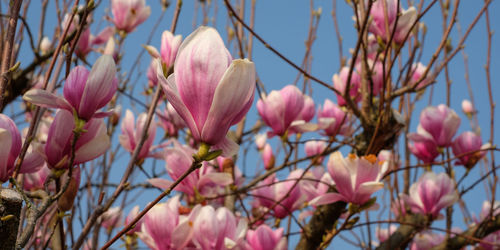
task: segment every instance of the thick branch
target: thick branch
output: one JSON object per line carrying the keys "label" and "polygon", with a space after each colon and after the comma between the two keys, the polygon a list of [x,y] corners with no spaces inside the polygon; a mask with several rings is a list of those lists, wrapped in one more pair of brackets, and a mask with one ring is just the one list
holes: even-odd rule
{"label": "thick branch", "polygon": [[22,199],[21,195],[12,189],[0,189],[0,241],[2,244],[0,247],[2,249],[15,249],[16,240],[19,226],[21,208],[22,206]]}
{"label": "thick branch", "polygon": [[414,235],[425,228],[430,224],[430,219],[421,214],[412,214],[410,215],[406,215],[403,219],[401,226],[390,236],[390,238],[383,242],[380,246],[375,249],[379,250],[384,250],[405,249],[409,243],[414,237]]}
{"label": "thick branch", "polygon": [[329,232],[326,230],[332,230],[334,225],[343,212],[345,211],[346,203],[342,201],[318,207],[314,215],[311,219],[308,225],[306,226],[301,238],[301,239],[296,248],[297,250],[310,249],[316,249],[321,244],[323,240],[323,236]]}

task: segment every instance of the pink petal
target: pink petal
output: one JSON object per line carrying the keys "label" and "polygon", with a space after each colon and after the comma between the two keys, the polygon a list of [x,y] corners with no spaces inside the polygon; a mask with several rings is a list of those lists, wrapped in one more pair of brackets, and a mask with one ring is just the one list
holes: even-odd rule
{"label": "pink petal", "polygon": [[310,201],[309,200],[309,205],[316,206],[322,205],[329,204],[339,201],[345,201],[345,199],[341,194],[337,193],[326,193],[326,194],[319,196]]}
{"label": "pink petal", "polygon": [[212,104],[203,128],[201,136],[203,141],[212,144],[216,144],[224,138],[230,126],[240,121],[243,116],[248,110],[253,100],[255,88],[255,67],[253,63],[246,59],[237,59],[232,62],[230,66],[226,71],[215,91]]}
{"label": "pink petal", "polygon": [[167,180],[159,178],[152,178],[147,180],[149,183],[155,187],[159,188],[163,190],[170,188],[173,183],[172,181]]}
{"label": "pink petal", "polygon": [[71,106],[67,101],[60,97],[47,91],[39,89],[33,89],[26,92],[23,96],[23,100],[45,108],[58,108],[65,109],[69,111],[73,111]]}

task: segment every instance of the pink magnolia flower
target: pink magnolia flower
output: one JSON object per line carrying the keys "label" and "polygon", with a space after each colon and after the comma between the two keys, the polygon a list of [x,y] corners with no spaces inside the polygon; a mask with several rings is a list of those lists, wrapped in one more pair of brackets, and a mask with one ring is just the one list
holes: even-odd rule
{"label": "pink magnolia flower", "polygon": [[[343,97],[343,95],[346,89],[349,72],[350,69],[347,67],[343,67],[339,74],[335,74],[332,79],[333,81],[334,88],[342,94],[340,95],[336,93],[338,103],[341,107],[347,104],[347,103]],[[361,100],[361,94],[359,93],[361,84],[361,78],[359,74],[354,69],[353,71],[350,82],[349,95],[352,100],[356,103]]]}
{"label": "pink magnolia flower", "polygon": [[238,145],[226,137],[229,127],[239,122],[247,113],[253,102],[255,87],[255,68],[253,63],[247,59],[239,59],[233,60],[222,39],[215,29],[208,27],[200,27],[185,39],[179,49],[175,63],[175,71],[166,79],[159,64],[157,63],[158,79],[165,92],[166,97],[188,126],[195,141],[202,142],[223,150],[226,157],[237,153]]}
{"label": "pink magnolia flower", "polygon": [[453,141],[451,145],[454,156],[459,156],[459,160],[455,163],[458,165],[463,165],[469,169],[473,167],[486,153],[486,151],[477,151],[489,146],[489,144],[483,145],[481,137],[470,131],[466,131],[460,135]]}
{"label": "pink magnolia flower", "polygon": [[[137,205],[135,206],[134,206],[125,219],[124,224],[125,225],[127,225],[132,222],[133,219],[139,214],[140,210],[139,206]],[[144,217],[140,219],[139,220],[139,221],[135,224],[133,228],[126,233],[127,235],[131,235],[135,233],[140,231]]]}
{"label": "pink magnolia flower", "polygon": [[104,212],[100,217],[100,223],[101,227],[108,229],[106,230],[111,230],[114,228],[121,226],[122,215],[122,211],[120,207],[113,207]]}
{"label": "pink magnolia flower", "polygon": [[19,131],[16,126],[14,122],[7,116],[3,114],[0,114],[0,173],[0,183],[7,181],[13,173],[15,166],[15,162],[17,158],[21,151],[21,137]]}
{"label": "pink magnolia flower", "polygon": [[[409,81],[410,86],[412,86],[418,82],[427,69],[427,67],[422,64],[420,62],[416,64],[413,64],[411,74],[410,83]],[[424,79],[417,85],[417,89],[419,89],[425,86],[426,86],[430,83],[429,79]]]}
{"label": "pink magnolia flower", "polygon": [[[64,169],[68,168],[69,161],[71,157],[71,145],[74,135],[73,130],[75,127],[75,120],[72,114],[68,110],[62,109],[57,112],[54,122],[51,124],[44,150],[47,163],[49,168]],[[110,146],[110,141],[103,119],[93,118],[87,122],[83,128],[87,132],[83,132],[76,142],[74,165],[80,164],[94,159],[103,154]]]}
{"label": "pink magnolia flower", "polygon": [[108,27],[104,29],[95,37],[90,33],[90,29],[88,28],[83,31],[78,41],[76,49],[76,54],[80,57],[85,58],[92,50],[92,46],[97,45],[99,45],[103,44],[108,41],[111,36],[113,35],[114,31],[112,27]]}
{"label": "pink magnolia flower", "polygon": [[216,210],[211,206],[204,206],[196,212],[193,227],[193,237],[192,239],[195,246],[200,249],[237,249],[245,245],[244,238],[246,234],[247,227],[247,223],[245,219],[237,219],[231,211],[224,207],[220,207]]}
{"label": "pink magnolia flower", "polygon": [[472,115],[475,111],[472,103],[468,100],[463,100],[461,105],[462,107],[462,111],[468,116]]}
{"label": "pink magnolia flower", "polygon": [[37,172],[25,174],[23,175],[24,183],[23,187],[25,190],[32,191],[39,189],[43,189],[46,178],[50,175],[51,171],[50,170],[45,163],[42,168],[40,168]]}
{"label": "pink magnolia flower", "polygon": [[344,158],[341,153],[338,151],[330,155],[327,167],[329,173],[336,185],[335,184],[338,193],[327,193],[312,200],[309,204],[320,205],[341,201],[362,205],[370,199],[372,194],[385,186],[380,180],[387,169],[388,163],[379,164],[378,159],[373,155],[369,155],[360,158],[350,153],[348,157]]}
{"label": "pink magnolia flower", "polygon": [[[122,133],[119,137],[120,143],[124,149],[131,153],[134,151],[141,138],[143,134],[142,134],[147,117],[147,113],[143,113],[138,116],[136,124],[132,111],[127,109],[123,120],[121,126]],[[142,148],[141,149],[137,158],[139,160],[143,159],[147,157],[154,156],[152,152],[152,146],[156,133],[156,123],[153,118],[147,132],[147,136]]]}
{"label": "pink magnolia flower", "polygon": [[267,97],[258,101],[257,106],[258,111],[263,120],[273,131],[270,135],[284,135],[293,122],[301,115],[304,105],[304,96],[298,88],[292,85],[288,85],[279,91],[271,91]]}
{"label": "pink magnolia flower", "polygon": [[[141,227],[141,231],[137,233],[138,237],[149,247],[156,250],[171,249],[182,249],[190,243],[192,237],[194,216],[191,215],[187,217],[179,215],[180,202],[179,204],[179,196],[175,196],[165,203],[159,203],[152,208],[145,216],[142,221]],[[194,214],[201,207],[197,206],[193,210]]]}
{"label": "pink magnolia flower", "polygon": [[267,135],[264,133],[260,134],[256,134],[255,137],[255,142],[256,146],[259,151],[263,150],[266,144],[267,139]]}
{"label": "pink magnolia flower", "polygon": [[304,95],[304,105],[301,111],[296,120],[302,120],[306,122],[307,122],[311,121],[314,117],[315,113],[315,105],[313,100],[310,96]]}
{"label": "pink magnolia flower", "polygon": [[397,229],[397,226],[395,225],[390,225],[390,227],[388,228],[383,228],[377,227],[375,233],[379,241],[379,242],[383,242],[387,240]]}
{"label": "pink magnolia flower", "polygon": [[159,124],[164,130],[166,134],[166,136],[173,137],[177,137],[178,135],[179,130],[183,129],[186,126],[184,121],[175,110],[173,106],[172,106],[169,102],[163,112],[160,112],[159,119],[160,120]]}
{"label": "pink magnolia flower", "polygon": [[179,35],[174,36],[169,30],[163,32],[161,40],[161,58],[163,63],[165,63],[166,67],[167,68],[174,65],[174,63],[177,53],[182,41],[182,37],[183,36]]}
{"label": "pink magnolia flower", "polygon": [[103,55],[95,62],[90,73],[84,66],[78,66],[73,69],[66,80],[63,91],[64,99],[47,91],[39,89],[32,89],[24,94],[23,99],[36,105],[49,108],[58,108],[67,110],[71,113],[75,110],[79,118],[87,121],[94,117],[102,117],[110,114],[107,113],[97,112],[97,110],[105,106],[111,99],[116,92],[118,81],[115,76],[116,70],[115,64],[112,58],[107,55]]}
{"label": "pink magnolia flower", "polygon": [[113,16],[113,21],[117,29],[122,30],[128,33],[134,31],[137,26],[145,21],[149,17],[151,10],[149,6],[145,6],[146,3],[145,0],[111,0],[111,9]]}
{"label": "pink magnolia flower", "polygon": [[[498,246],[500,245],[500,230],[497,231],[492,233],[491,233],[485,237],[483,239],[479,244],[481,250],[498,250]],[[480,249],[479,248],[475,248],[478,249]]]}
{"label": "pink magnolia flower", "polygon": [[439,154],[438,147],[431,135],[424,130],[423,130],[420,125],[417,129],[417,133],[412,133],[408,134],[408,139],[412,142],[408,144],[409,149],[417,158],[421,160],[425,163],[432,163]]}
{"label": "pink magnolia flower", "polygon": [[[316,141],[312,140],[305,143],[305,152],[307,157],[319,155],[323,153],[327,145],[326,144],[324,141]],[[312,162],[316,165],[321,165],[324,159],[324,156],[320,156],[322,157],[314,158],[313,157],[314,162]]]}
{"label": "pink magnolia flower", "polygon": [[249,244],[250,249],[257,250],[264,250],[268,249],[281,250],[287,250],[286,238],[283,237],[284,228],[279,228],[273,231],[268,225],[264,224],[259,226],[256,230],[248,230],[246,235],[248,246]]}
{"label": "pink magnolia flower", "polygon": [[264,165],[265,169],[269,169],[273,168],[275,163],[275,159],[272,147],[270,146],[267,142],[262,152],[262,158]]}
{"label": "pink magnolia flower", "polygon": [[445,147],[450,145],[453,137],[455,134],[460,124],[460,120],[461,120],[455,112],[455,111],[443,104],[436,106],[429,106],[423,110],[420,116],[420,125],[424,130],[430,134],[436,143],[440,147]]}
{"label": "pink magnolia flower", "polygon": [[47,54],[52,47],[52,43],[48,37],[46,36],[44,36],[40,43],[40,50],[42,54],[43,55]]}
{"label": "pink magnolia flower", "polygon": [[410,195],[402,194],[402,197],[407,205],[409,206],[412,212],[416,213],[429,214],[437,218],[441,209],[445,208],[454,204],[458,199],[458,195],[455,188],[455,182],[444,173],[436,174],[432,172],[426,172],[419,180],[410,187],[409,194]]}
{"label": "pink magnolia flower", "polygon": [[[213,196],[223,191],[223,186],[231,184],[233,181],[231,174],[227,173],[221,173],[217,172],[206,164],[196,170],[182,181],[179,184],[175,189],[188,195],[189,201],[193,201],[196,193],[203,196]],[[172,179],[174,181],[181,177],[190,167],[193,161],[194,150],[182,145],[175,141],[174,143],[174,147],[165,149],[164,155],[166,163],[166,168],[167,172]],[[167,189],[173,182],[164,179],[156,178],[147,180],[153,185],[162,189]]]}
{"label": "pink magnolia flower", "polygon": [[[406,10],[402,11],[398,7],[398,0],[378,0],[373,3],[370,13],[371,17],[373,18],[369,28],[369,31],[377,36],[381,37],[381,39],[387,42],[392,34],[393,28],[397,17],[399,13],[400,15],[397,21],[396,28],[393,40],[397,43],[402,43],[416,20],[417,16],[416,14],[416,10],[413,6]],[[389,30],[386,29],[387,26]]]}
{"label": "pink magnolia flower", "polygon": [[378,155],[377,157],[380,162],[387,161],[388,163],[388,168],[389,170],[393,170],[398,169],[401,163],[400,162],[399,157],[389,150],[381,150]]}
{"label": "pink magnolia flower", "polygon": [[[298,169],[291,172],[287,178],[287,180],[279,181],[273,174],[260,183],[259,187],[252,193],[255,197],[254,207],[258,207],[260,206],[268,208],[274,207],[273,209],[275,218],[283,218],[290,214],[304,204],[307,198],[302,192],[301,189],[302,181],[295,185],[294,184],[303,173],[303,169]],[[276,205],[277,201],[280,203]]]}
{"label": "pink magnolia flower", "polygon": [[151,89],[156,86],[157,86],[158,82],[156,61],[157,60],[153,59],[150,64],[147,70],[146,75],[148,79],[148,85]]}
{"label": "pink magnolia flower", "polygon": [[479,222],[481,222],[485,220],[486,219],[490,218],[490,212],[493,211],[492,217],[493,216],[498,216],[496,215],[500,214],[500,201],[494,201],[493,205],[493,209],[491,208],[492,206],[490,201],[484,201],[483,204],[480,214]]}
{"label": "pink magnolia flower", "polygon": [[[372,92],[374,96],[378,96],[379,94],[382,90],[384,82],[384,70],[382,62],[380,60],[372,59],[368,59],[367,62],[367,77],[366,84],[368,85],[367,90],[368,88],[369,93]],[[361,61],[356,63],[356,66],[357,72],[363,72],[363,68],[362,63]],[[362,91],[361,86],[360,84],[360,91]],[[345,75],[347,81],[347,74],[346,76]]]}
{"label": "pink magnolia flower", "polygon": [[318,110],[318,116],[319,128],[323,129],[325,135],[329,136],[334,137],[338,134],[342,135],[347,136],[351,134],[352,130],[353,119],[349,113],[345,112],[337,105],[330,100],[326,99],[322,108],[321,105]]}

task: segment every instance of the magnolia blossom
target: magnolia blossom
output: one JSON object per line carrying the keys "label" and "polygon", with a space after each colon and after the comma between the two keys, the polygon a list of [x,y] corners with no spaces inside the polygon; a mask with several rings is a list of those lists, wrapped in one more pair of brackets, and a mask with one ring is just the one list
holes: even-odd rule
{"label": "magnolia blossom", "polygon": [[[312,140],[305,143],[305,150],[306,156],[310,157],[313,156],[318,156],[323,153],[327,145],[324,141],[318,141]],[[322,156],[317,158],[313,158],[314,162],[313,163],[317,165],[321,165],[322,161],[323,163],[324,156]]]}
{"label": "magnolia blossom", "polygon": [[[215,169],[210,167],[204,163],[202,167],[197,169],[178,184],[175,189],[188,195],[191,202],[197,193],[203,196],[213,196],[219,193],[222,186],[231,184],[233,181],[231,174],[227,173],[220,173],[215,171]],[[166,169],[173,181],[177,180],[179,178],[189,169],[193,162],[193,158],[192,156],[195,152],[190,148],[181,145],[175,141],[173,147],[165,149],[164,155],[166,163]],[[168,189],[173,182],[164,179],[156,178],[147,180],[153,185],[162,189]]]}
{"label": "magnolia blossom", "polygon": [[463,100],[461,106],[462,106],[462,110],[465,114],[469,116],[473,114],[475,111],[472,103],[468,100]]}
{"label": "magnolia blossom", "polygon": [[145,21],[149,17],[151,10],[149,6],[145,6],[146,2],[145,0],[111,0],[111,9],[113,16],[113,21],[117,29],[122,30],[128,33],[134,31],[137,26]]}
{"label": "magnolia blossom", "polygon": [[436,106],[429,106],[423,110],[420,116],[420,122],[419,126],[428,133],[429,133],[439,147],[445,147],[450,145],[453,137],[458,129],[461,120],[455,112],[455,111],[443,104]]}
{"label": "magnolia blossom", "polygon": [[44,36],[40,43],[40,50],[42,54],[43,55],[47,54],[52,47],[52,43],[48,37],[46,36]]}
{"label": "magnolia blossom", "polygon": [[38,89],[32,89],[24,94],[23,99],[36,105],[49,108],[58,108],[67,110],[72,114],[74,110],[79,118],[87,121],[94,117],[102,117],[110,114],[96,111],[105,106],[111,99],[114,95],[117,89],[118,79],[115,77],[116,71],[114,60],[108,55],[103,55],[94,64],[90,72],[84,66],[78,66],[73,69],[66,80],[63,91],[65,97],[63,98],[44,90]]}
{"label": "magnolia blossom", "polygon": [[[134,206],[125,219],[124,224],[125,226],[132,222],[135,217],[139,214],[140,210],[139,206],[137,205],[138,206]],[[140,231],[144,217],[140,219],[139,220],[136,224],[135,224],[133,228],[126,233],[127,235],[131,235],[135,233]]]}
{"label": "magnolia blossom", "polygon": [[397,229],[397,226],[395,225],[390,225],[390,227],[388,228],[383,228],[377,227],[375,232],[377,239],[378,237],[379,242],[383,242],[387,240]]}
{"label": "magnolia blossom", "polygon": [[[306,201],[307,197],[302,193],[301,188],[303,181],[299,181],[298,180],[304,171],[302,169],[298,169],[291,172],[286,180],[280,181],[273,175],[270,176],[261,182],[252,194],[255,196],[255,201],[253,205],[255,208],[260,206],[268,208],[273,208],[274,216],[278,218],[283,218],[290,214],[301,206]],[[300,183],[295,184],[297,181]]]}
{"label": "magnolia blossom", "polygon": [[321,105],[318,110],[318,116],[319,128],[324,130],[324,134],[334,138],[338,134],[346,136],[350,135],[352,131],[352,127],[353,119],[349,113],[345,112],[337,105],[330,100],[326,99],[322,108]]}
{"label": "magnolia blossom", "polygon": [[383,161],[387,161],[388,163],[388,169],[390,170],[394,170],[399,168],[400,164],[399,157],[389,150],[381,150],[377,156],[378,160],[382,162]]}
{"label": "magnolia blossom", "polygon": [[401,195],[405,202],[410,208],[412,212],[417,213],[428,214],[438,218],[440,210],[454,204],[458,199],[458,195],[455,188],[455,182],[444,173],[436,174],[432,172],[426,172],[416,183],[412,184],[409,191],[409,195],[403,194]]}
{"label": "magnolia blossom", "polygon": [[7,181],[14,171],[15,166],[15,162],[21,150],[21,137],[19,131],[16,126],[14,122],[7,116],[3,114],[0,114],[0,160],[1,158],[0,167],[0,183]]}
{"label": "magnolia blossom", "polygon": [[249,244],[250,249],[257,250],[265,250],[269,249],[278,250],[287,250],[287,245],[286,238],[283,237],[284,228],[279,228],[273,231],[268,225],[264,224],[259,226],[256,230],[248,230],[246,235],[248,246]]}
{"label": "magnolia blossom", "polygon": [[393,39],[397,43],[402,43],[409,32],[411,27],[415,23],[417,16],[416,10],[413,6],[401,12],[401,6],[398,7],[398,0],[378,0],[373,3],[370,13],[372,20],[369,29],[370,32],[380,37],[385,41],[389,41],[390,38],[393,32],[394,23],[397,21]]}
{"label": "magnolia blossom", "polygon": [[[380,60],[372,59],[368,59],[366,67],[366,76],[367,78],[365,83],[367,87],[368,92],[372,94],[377,97],[382,90],[384,81],[384,70],[382,62]],[[358,61],[356,65],[357,72],[362,72],[365,68],[363,66],[364,62]],[[347,74],[345,77],[347,78]]]}
{"label": "magnolia blossom", "polygon": [[[141,138],[143,135],[143,131],[147,118],[147,114],[143,113],[138,116],[136,124],[132,111],[127,109],[123,120],[121,126],[122,133],[119,137],[120,144],[122,145],[124,149],[131,153],[134,151]],[[153,118],[147,131],[146,139],[137,157],[138,160],[143,159],[150,156],[155,156],[151,153],[152,149],[152,145],[155,137],[156,131],[156,123]]]}
{"label": "magnolia blossom", "polygon": [[183,36],[179,35],[174,36],[170,31],[164,31],[162,35],[161,42],[161,57],[163,64],[164,62],[167,68],[174,65],[174,63],[177,53],[182,41],[182,37]]}
{"label": "magnolia blossom", "polygon": [[112,35],[113,35],[114,31],[112,27],[108,27],[104,29],[95,37],[90,33],[90,29],[88,28],[83,31],[78,41],[76,49],[76,54],[84,59],[88,53],[92,51],[92,46],[96,45],[100,45],[106,43]]}
{"label": "magnolia blossom", "polygon": [[417,129],[417,133],[412,133],[408,134],[408,139],[412,142],[408,144],[409,149],[417,158],[421,160],[425,163],[432,163],[439,154],[438,147],[436,143],[430,134],[429,134],[419,126]]}
{"label": "magnolia blossom", "polygon": [[226,137],[229,127],[239,122],[247,113],[253,102],[255,87],[255,68],[253,63],[247,59],[239,59],[233,60],[222,39],[215,29],[208,27],[200,27],[185,39],[179,49],[175,63],[174,72],[166,79],[159,63],[157,63],[157,69],[158,79],[165,92],[166,97],[175,109],[184,120],[189,128],[195,141],[202,142],[223,150],[223,154],[227,156],[234,155],[237,151],[238,145]]}
{"label": "magnolia blossom", "polygon": [[237,219],[232,212],[225,207],[220,207],[215,210],[212,206],[203,206],[201,209],[197,210],[192,228],[193,228],[193,235],[192,240],[195,246],[199,249],[237,249],[242,247],[245,245],[244,238],[246,234],[247,227],[247,223],[245,219]]}
{"label": "magnolia blossom", "polygon": [[177,137],[178,135],[179,130],[183,129],[186,126],[184,121],[175,110],[169,102],[163,112],[160,112],[158,116],[160,121],[159,124],[164,130],[166,135],[170,137]]}
{"label": "magnolia blossom", "polygon": [[23,175],[24,183],[23,187],[25,190],[32,191],[39,189],[43,189],[46,178],[50,175],[51,171],[50,170],[45,163],[44,165],[43,163],[43,167],[38,170],[37,172],[26,174]]}
{"label": "magnolia blossom", "polygon": [[345,158],[341,155],[343,154],[338,151],[330,155],[328,163],[328,170],[334,182],[338,193],[327,193],[312,200],[309,204],[318,205],[327,204],[339,201],[342,201],[361,205],[367,202],[370,198],[372,194],[385,186],[380,180],[382,176],[386,171],[388,166],[387,162],[380,164],[374,155],[370,155],[362,157],[358,157],[352,154]]}
{"label": "magnolia blossom", "polygon": [[[44,150],[47,163],[49,168],[64,169],[71,166],[68,166],[72,150],[71,146],[74,136],[73,129],[75,129],[75,120],[72,114],[68,111],[64,109],[60,109],[57,113],[48,133],[47,140]],[[103,154],[110,146],[110,139],[107,133],[103,119],[93,118],[84,125],[83,129],[84,131],[75,143],[75,156],[73,164],[76,165],[92,160]]]}
{"label": "magnolia blossom", "polygon": [[419,89],[429,84],[429,79],[424,79],[419,82],[419,84],[418,82],[427,69],[427,67],[421,63],[420,62],[416,64],[413,64],[411,74],[410,83],[409,81],[410,86],[413,86],[414,85],[418,83],[418,85],[416,86],[418,90]]}
{"label": "magnolia blossom", "polygon": [[[336,93],[338,105],[343,106],[347,104],[343,96],[346,90],[347,84],[350,68],[348,67],[343,67],[339,74],[335,74],[332,79],[334,87],[340,94],[340,95]],[[361,94],[359,93],[361,84],[361,78],[359,74],[354,70],[353,70],[350,81],[349,95],[354,102],[356,103],[361,100]]]}
{"label": "magnolia blossom", "polygon": [[275,159],[272,147],[270,146],[267,142],[261,154],[265,169],[269,169],[273,168],[275,163]]}
{"label": "magnolia blossom", "polygon": [[[158,203],[146,214],[141,223],[141,231],[136,233],[140,239],[149,247],[156,250],[171,249],[182,249],[190,243],[192,235],[194,216],[190,215],[187,217],[179,215],[180,202],[179,201],[179,196],[175,196],[165,203]],[[195,215],[200,206],[196,206],[192,212]]]}
{"label": "magnolia blossom", "polygon": [[267,139],[267,135],[264,133],[260,134],[256,134],[254,138],[255,138],[255,142],[256,146],[259,151],[263,150],[263,149],[266,144]]}
{"label": "magnolia blossom", "polygon": [[288,85],[279,91],[271,91],[267,97],[258,101],[257,106],[258,111],[263,120],[273,131],[270,135],[284,135],[295,120],[297,120],[302,114],[305,102],[303,93],[296,87],[292,85]]}
{"label": "magnolia blossom", "polygon": [[479,160],[486,154],[486,151],[478,151],[484,148],[489,146],[489,144],[482,145],[482,141],[481,137],[470,131],[466,131],[460,135],[453,141],[451,145],[454,156],[460,157],[456,163],[458,165],[463,165],[469,169],[473,167],[477,162]]}

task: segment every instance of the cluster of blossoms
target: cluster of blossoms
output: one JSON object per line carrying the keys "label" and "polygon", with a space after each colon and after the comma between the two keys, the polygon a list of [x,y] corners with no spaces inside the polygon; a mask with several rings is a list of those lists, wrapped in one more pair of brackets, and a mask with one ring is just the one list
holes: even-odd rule
{"label": "cluster of blossoms", "polygon": [[420,115],[420,122],[417,129],[417,133],[409,133],[408,138],[413,142],[408,145],[412,153],[419,159],[425,163],[430,164],[434,161],[439,154],[443,152],[446,147],[451,147],[453,153],[458,159],[455,165],[462,165],[469,169],[473,167],[486,153],[483,149],[487,148],[489,144],[483,145],[481,137],[474,133],[469,131],[464,132],[453,140],[460,124],[461,120],[455,112],[444,104],[436,106],[432,106],[425,108]]}

